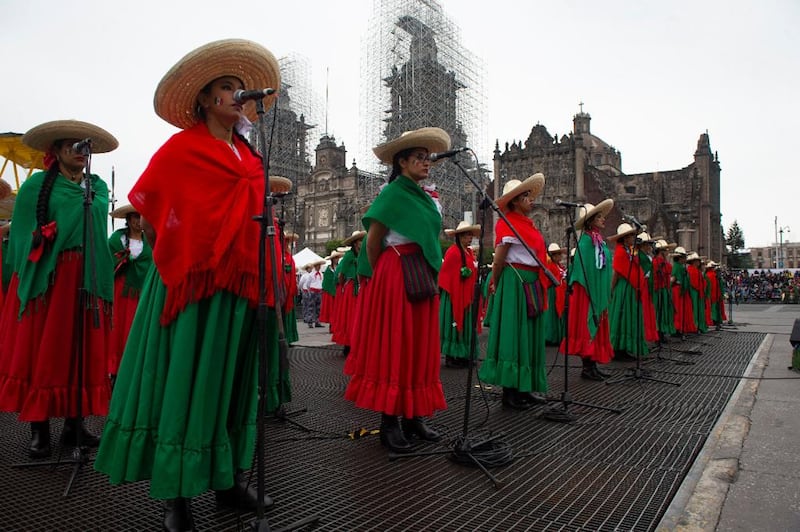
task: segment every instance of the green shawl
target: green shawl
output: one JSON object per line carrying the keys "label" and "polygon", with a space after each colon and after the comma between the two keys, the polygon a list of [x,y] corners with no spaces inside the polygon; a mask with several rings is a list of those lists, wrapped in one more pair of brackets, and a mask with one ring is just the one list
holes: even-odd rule
{"label": "green shawl", "polygon": [[372,269],[369,263],[368,256],[366,252],[366,248],[364,243],[362,243],[361,251],[356,258],[356,269],[357,275],[370,278],[372,277]]}
{"label": "green shawl", "polygon": [[685,264],[679,263],[681,262],[673,261],[672,275],[675,279],[675,283],[680,287],[680,293],[681,295],[685,294],[688,289],[690,284],[687,270]]}
{"label": "green shawl", "polygon": [[653,288],[652,259],[647,253],[639,249],[638,252],[640,266],[648,284],[648,288],[651,295],[652,296],[654,292]]}
{"label": "green shawl", "polygon": [[378,222],[420,245],[424,256],[434,271],[438,272],[442,263],[442,252],[438,237],[441,230],[441,216],[433,200],[421,187],[408,177],[400,175],[383,189],[373,202],[362,220],[364,227],[368,230],[373,220]]}
{"label": "green shawl", "polygon": [[354,253],[352,249],[349,249],[341,259],[337,267],[337,277],[342,276],[345,283],[348,279],[353,281],[353,293],[357,295],[358,293],[357,257]]}
{"label": "green shawl", "polygon": [[[56,222],[56,232],[54,241],[42,244],[46,247],[37,263],[29,260],[32,244],[32,234],[37,226],[35,213],[39,194],[46,172],[37,172],[25,181],[20,188],[16,199],[10,232],[9,261],[13,270],[19,277],[18,295],[20,302],[20,316],[24,312],[28,302],[44,295],[53,282],[58,257],[62,252],[70,250],[81,250],[83,243],[83,211],[84,189],[60,174],[55,178],[47,210],[47,220]],[[95,195],[91,205],[92,225],[90,233],[93,239],[97,286],[93,292],[90,272],[91,260],[84,261],[84,288],[90,293],[110,303],[113,298],[113,261],[106,242],[108,211],[108,189],[106,183],[96,175],[91,175],[91,185]]]}
{"label": "green shawl", "polygon": [[[143,234],[142,236],[143,248],[140,254],[135,259],[131,257],[123,242],[123,238],[126,232],[126,227],[116,231],[109,237],[108,244],[109,249],[112,254],[116,268],[115,275],[123,275],[125,279],[123,291],[123,296],[134,295],[138,295],[143,286],[146,275],[153,262],[152,254],[152,250]],[[125,261],[124,265],[119,264]]]}
{"label": "green shawl", "polygon": [[590,337],[594,338],[597,331],[601,315],[609,308],[611,297],[611,282],[613,273],[611,253],[606,243],[602,242],[602,251],[605,256],[605,266],[598,270],[596,259],[595,247],[589,234],[584,231],[578,240],[577,249],[570,274],[570,284],[577,283],[583,286],[591,301],[587,318]]}
{"label": "green shawl", "polygon": [[336,280],[337,272],[335,267],[331,265],[323,273],[322,290],[332,296],[336,296]]}

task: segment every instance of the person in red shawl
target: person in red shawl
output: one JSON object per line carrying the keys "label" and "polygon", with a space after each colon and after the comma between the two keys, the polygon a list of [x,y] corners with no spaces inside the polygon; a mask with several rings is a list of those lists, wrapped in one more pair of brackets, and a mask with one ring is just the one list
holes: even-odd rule
{"label": "person in red shawl", "polygon": [[114,382],[131,326],[138,304],[141,290],[146,276],[152,264],[152,250],[143,233],[140,214],[130,205],[126,205],[113,210],[111,217],[125,219],[126,226],[116,231],[109,237],[108,245],[115,261],[113,325],[111,332],[108,372]]}
{"label": "person in red shawl", "polygon": [[697,332],[703,333],[707,332],[708,328],[706,319],[705,296],[705,282],[701,268],[701,260],[699,256],[696,252],[691,252],[686,259],[687,264],[686,269],[689,282],[689,294],[692,304],[692,309],[694,320],[694,327]]}
{"label": "person in red shawl", "polygon": [[460,368],[468,366],[470,355],[471,338],[475,334],[472,309],[475,282],[478,276],[474,255],[469,245],[473,238],[480,235],[480,225],[474,225],[462,220],[455,230],[447,229],[444,233],[455,238],[455,244],[447,249],[439,274],[440,300],[439,322],[441,339],[441,353],[445,356],[446,366]]}
{"label": "person in red shawl", "polygon": [[332,320],[336,290],[336,268],[342,254],[335,250],[328,256],[324,260],[331,262],[323,274],[323,287],[322,300],[320,309],[319,322],[331,324]]}
{"label": "person in red shawl", "polygon": [[[441,216],[433,198],[421,188],[420,182],[428,177],[430,166],[429,153],[449,150],[450,136],[441,128],[420,128],[376,147],[373,151],[380,161],[392,167],[389,182],[377,196],[361,220],[367,230],[366,249],[371,275],[360,306],[358,333],[353,335],[352,351],[345,366],[345,373],[352,376],[344,395],[357,406],[381,413],[380,439],[382,444],[395,452],[408,452],[413,448],[408,438],[416,437],[428,441],[438,441],[442,435],[426,425],[422,418],[446,407],[440,376],[439,300],[436,276],[442,265],[442,254],[439,239]],[[397,416],[403,417],[402,427]]]}
{"label": "person in red shawl", "polygon": [[653,288],[652,284],[653,270],[652,263],[653,241],[649,234],[643,231],[636,236],[636,247],[641,271],[644,278],[644,284],[640,289],[641,302],[644,324],[644,337],[647,342],[656,342],[659,340],[653,296]]}
{"label": "person in red shawl", "polygon": [[675,248],[673,254],[672,275],[671,279],[672,295],[675,313],[674,314],[674,323],[677,334],[684,335],[688,333],[692,333],[697,332],[695,321],[691,296],[689,291],[690,287],[690,283],[686,265],[687,254],[684,248],[680,246]]}
{"label": "person in red shawl", "polygon": [[[291,232],[283,234],[284,249],[282,262],[282,266],[284,274],[284,282],[287,291],[283,307],[284,330],[287,343],[291,345],[299,340],[299,335],[297,327],[296,309],[295,305],[298,291],[296,272],[296,264],[293,258],[293,249],[294,243],[298,241],[300,236],[295,233]],[[272,181],[276,177],[270,177],[270,186],[274,189]],[[291,181],[285,178],[288,182],[288,186],[291,187]]]}
{"label": "person in red shawl", "polygon": [[360,286],[360,282],[357,270],[357,261],[362,251],[362,242],[367,232],[356,230],[342,243],[350,248],[344,253],[337,271],[338,282],[337,297],[337,313],[335,318],[336,326],[332,330],[332,342],[343,346],[343,354],[346,358],[350,353],[352,342],[352,335],[355,325],[355,316]]}
{"label": "person in red shawl", "polygon": [[606,217],[612,210],[614,203],[609,197],[596,205],[586,203],[581,209],[581,215],[576,221],[575,228],[581,232],[576,248],[572,250],[569,282],[571,286],[571,294],[569,300],[567,337],[561,342],[559,351],[568,355],[576,355],[581,357],[583,366],[581,377],[588,380],[602,381],[610,375],[599,369],[598,364],[607,364],[613,359],[614,353],[610,340],[608,311],[611,297],[612,265],[612,255],[601,232],[605,225]]}
{"label": "person in red shawl", "polygon": [[663,341],[668,336],[674,335],[676,331],[674,323],[674,308],[672,296],[670,289],[670,279],[672,275],[672,265],[666,254],[677,246],[669,244],[661,238],[655,245],[655,254],[652,263],[652,273],[654,302],[659,340]]}
{"label": "person in red shawl", "polygon": [[548,295],[548,306],[545,312],[545,341],[547,345],[559,345],[563,339],[564,335],[564,327],[563,312],[565,307],[566,289],[567,288],[566,277],[567,270],[563,263],[566,252],[567,251],[554,242],[548,246],[548,255],[547,266],[556,278],[562,281],[558,286],[550,286],[547,291]]}
{"label": "person in red shawl", "polygon": [[[545,337],[543,312],[548,308],[546,292],[549,282],[544,271],[546,256],[545,240],[529,216],[533,208],[533,201],[542,192],[545,182],[544,174],[537,173],[522,181],[511,179],[504,186],[502,196],[496,200],[497,205],[506,212],[508,223],[501,218],[495,226],[495,252],[489,289],[493,297],[489,321],[489,333],[486,357],[479,370],[479,378],[487,383],[504,387],[502,402],[505,407],[518,410],[530,408],[533,404],[546,402],[542,394],[547,391],[547,378],[545,366]],[[508,225],[513,226],[527,246],[535,253],[537,261],[533,258]]]}
{"label": "person in red shawl", "polygon": [[[84,176],[86,156],[72,148],[79,139],[91,138],[93,153],[108,153],[118,146],[117,140],[108,132],[92,124],[71,120],[44,123],[29,130],[21,139],[26,146],[45,152],[46,171],[33,174],[19,189],[12,217],[8,255],[12,276],[0,319],[0,411],[19,412],[19,420],[31,423],[30,457],[46,457],[51,453],[49,420],[53,417],[66,417],[61,437],[63,444],[75,445],[80,431],[84,445],[96,447],[100,439],[86,431],[77,411],[77,368],[80,356],[84,364],[81,415],[103,415],[107,413],[110,389],[107,367],[113,296],[113,261],[107,245],[108,205],[108,187],[99,176]],[[91,235],[94,257],[88,257],[83,248],[85,179],[89,179],[94,195],[91,205],[91,226],[87,232]],[[78,344],[76,329],[82,318],[84,326],[82,346]],[[99,307],[99,324],[95,324],[94,306]],[[82,292],[90,299],[85,302]]]}
{"label": "person in red shawl", "polygon": [[709,261],[707,266],[708,292],[708,296],[711,306],[711,318],[716,330],[721,330],[723,324],[727,319],[725,307],[723,286],[720,280],[718,266],[717,262]]}
{"label": "person in red shawl", "polygon": [[645,339],[644,300],[648,289],[635,245],[636,229],[627,223],[618,225],[616,234],[608,239],[616,242],[613,262],[612,293],[609,314],[611,344],[617,354],[625,352],[631,357],[644,357],[650,352]]}
{"label": "person in red shawl", "polygon": [[[253,41],[232,39],[208,43],[184,56],[161,80],[153,97],[156,114],[181,130],[159,148],[129,194],[129,200],[145,221],[145,232],[152,243],[155,266],[148,275],[117,378],[102,441],[94,466],[115,484],[149,479],[151,498],[165,500],[164,530],[192,530],[191,498],[213,489],[219,505],[252,512],[258,502],[256,492],[243,473],[251,465],[255,446],[258,397],[257,319],[260,227],[252,218],[263,211],[265,183],[261,156],[246,142],[246,130],[256,115],[254,102],[238,103],[233,96],[237,90],[280,86],[279,64],[271,52]],[[268,251],[266,264],[267,294],[267,384],[263,391],[267,410],[275,410],[291,396],[287,376],[279,370],[276,301],[271,279],[284,280],[280,264],[273,264]],[[277,232],[268,244],[280,258],[283,249]],[[274,104],[274,97],[265,97],[265,108]],[[273,504],[266,496],[264,506]]]}

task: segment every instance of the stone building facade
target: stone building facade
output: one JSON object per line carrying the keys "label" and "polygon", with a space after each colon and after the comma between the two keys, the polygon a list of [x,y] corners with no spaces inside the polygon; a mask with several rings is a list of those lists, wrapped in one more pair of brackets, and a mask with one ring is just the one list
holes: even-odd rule
{"label": "stone building facade", "polygon": [[622,169],[621,152],[591,132],[591,115],[582,111],[573,117],[573,132],[559,137],[550,135],[544,125],[537,124],[524,142],[506,143],[503,151],[497,143],[494,152],[494,195],[499,198],[504,183],[511,179],[524,179],[536,172],[542,172],[547,177],[544,192],[536,201],[533,218],[548,242],[557,242],[565,246],[569,216],[566,209],[555,205],[557,199],[595,204],[607,197],[615,199],[615,206],[606,223],[606,235],[613,234],[623,215],[633,216],[647,227],[647,231],[654,236],[664,236],[669,241],[676,242],[688,250],[721,262],[724,248],[720,207],[720,166],[718,158],[711,150],[708,133],[700,134],[692,162],[680,169],[626,175]]}

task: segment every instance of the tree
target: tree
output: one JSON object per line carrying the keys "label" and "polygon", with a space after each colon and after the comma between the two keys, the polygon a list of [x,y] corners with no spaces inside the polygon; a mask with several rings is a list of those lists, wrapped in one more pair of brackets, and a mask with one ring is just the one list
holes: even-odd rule
{"label": "tree", "polygon": [[726,238],[726,244],[729,250],[728,263],[729,267],[736,269],[743,269],[752,267],[752,259],[749,253],[745,252],[745,242],[743,232],[735,219],[728,231]]}

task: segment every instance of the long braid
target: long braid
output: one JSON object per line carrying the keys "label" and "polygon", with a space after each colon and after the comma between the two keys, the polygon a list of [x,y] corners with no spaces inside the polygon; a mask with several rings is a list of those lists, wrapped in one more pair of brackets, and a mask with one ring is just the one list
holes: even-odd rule
{"label": "long braid", "polygon": [[55,160],[48,169],[40,189],[37,200],[36,211],[36,216],[37,226],[33,234],[33,247],[35,248],[42,244],[42,227],[50,221],[48,217],[48,209],[50,196],[54,185],[55,180],[59,173],[59,163]]}
{"label": "long braid", "polygon": [[465,251],[462,246],[460,238],[458,234],[456,234],[455,237],[455,241],[459,251],[460,252],[462,268],[466,267],[467,265],[466,260],[466,256]]}
{"label": "long braid", "polygon": [[261,160],[262,155],[258,153],[255,149],[245,137],[240,133],[234,129],[234,135],[245,144],[253,155]]}

